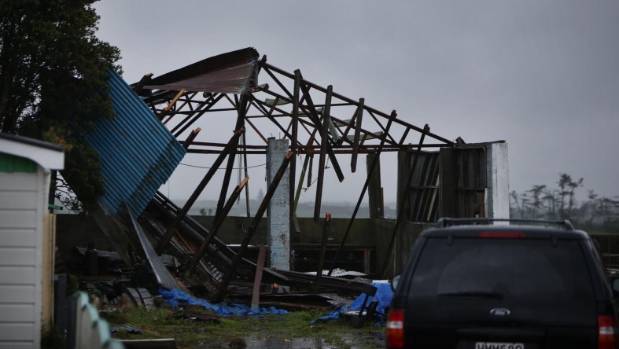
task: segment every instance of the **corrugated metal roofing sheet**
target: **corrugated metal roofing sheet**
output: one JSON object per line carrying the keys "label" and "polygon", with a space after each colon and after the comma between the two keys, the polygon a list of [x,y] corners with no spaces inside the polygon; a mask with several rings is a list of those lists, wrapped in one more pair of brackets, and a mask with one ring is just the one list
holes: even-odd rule
{"label": "corrugated metal roofing sheet", "polygon": [[113,118],[99,120],[93,131],[86,136],[86,140],[99,154],[104,187],[104,193],[99,199],[99,203],[111,214],[116,214],[124,202],[136,216],[140,215],[157,190],[170,176],[185,154],[184,148],[161,123],[143,101],[133,91],[118,74],[111,72],[109,80],[109,88],[115,114]]}

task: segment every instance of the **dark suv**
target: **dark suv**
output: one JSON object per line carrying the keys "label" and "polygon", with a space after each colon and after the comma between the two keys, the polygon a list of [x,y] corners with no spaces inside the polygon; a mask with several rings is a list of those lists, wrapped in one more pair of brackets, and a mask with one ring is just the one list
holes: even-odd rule
{"label": "dark suv", "polygon": [[569,222],[540,222],[515,225],[516,221],[508,221],[498,225],[499,220],[461,219],[439,220],[439,227],[424,231],[414,245],[410,259],[397,284],[387,323],[387,347],[392,348],[525,349],[558,348],[592,348],[605,349],[616,348],[616,316],[612,291],[594,243],[585,232],[573,229]]}

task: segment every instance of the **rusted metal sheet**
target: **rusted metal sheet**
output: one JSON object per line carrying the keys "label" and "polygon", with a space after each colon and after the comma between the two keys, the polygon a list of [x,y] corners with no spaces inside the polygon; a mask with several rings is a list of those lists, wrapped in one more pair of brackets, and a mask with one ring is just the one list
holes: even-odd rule
{"label": "rusted metal sheet", "polygon": [[151,79],[143,82],[143,88],[147,89],[199,91],[208,92],[231,93],[241,94],[256,85],[256,72],[255,68],[258,61],[258,52],[252,48],[243,49],[211,57]]}

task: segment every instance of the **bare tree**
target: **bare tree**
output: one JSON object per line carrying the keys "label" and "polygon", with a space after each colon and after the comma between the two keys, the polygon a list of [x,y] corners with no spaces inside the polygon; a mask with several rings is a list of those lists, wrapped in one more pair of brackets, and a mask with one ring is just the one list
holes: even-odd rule
{"label": "bare tree", "polygon": [[[562,218],[567,218],[572,215],[575,202],[575,191],[578,187],[582,186],[584,179],[582,178],[574,181],[570,175],[566,173],[561,173],[558,183],[560,190],[560,214]],[[567,199],[567,213],[566,210],[566,197]]]}
{"label": "bare tree", "polygon": [[573,209],[575,204],[575,190],[579,187],[583,185],[583,178],[581,178],[577,181],[573,181],[569,183],[568,182],[569,193],[568,214],[570,217],[573,213]]}
{"label": "bare tree", "polygon": [[558,191],[554,190],[545,190],[543,195],[542,200],[546,202],[546,207],[549,219],[550,218],[555,218],[556,216],[556,209],[559,198]]}
{"label": "bare tree", "polygon": [[524,192],[520,194],[520,201],[521,215],[523,218],[527,218],[531,217],[532,209],[531,210],[531,205],[529,204],[530,200],[528,195],[527,192]]}
{"label": "bare tree", "polygon": [[542,206],[542,200],[541,196],[545,189],[546,189],[546,185],[533,185],[531,189],[527,190],[531,194],[532,202],[532,206],[534,209],[534,215],[536,215],[540,213],[541,212],[539,212]]}
{"label": "bare tree", "polygon": [[69,185],[63,177],[59,173],[56,178],[54,190],[54,198],[66,209],[73,211],[83,211],[83,206],[77,196]]}

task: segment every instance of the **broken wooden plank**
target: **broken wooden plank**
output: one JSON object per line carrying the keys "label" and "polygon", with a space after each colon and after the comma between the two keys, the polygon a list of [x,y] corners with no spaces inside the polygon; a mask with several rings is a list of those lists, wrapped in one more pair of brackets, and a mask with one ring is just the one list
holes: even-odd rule
{"label": "broken wooden plank", "polygon": [[260,301],[260,288],[262,280],[262,276],[265,263],[266,256],[266,252],[267,248],[263,245],[259,246],[259,251],[257,261],[252,293],[251,306],[251,310],[258,310]]}

